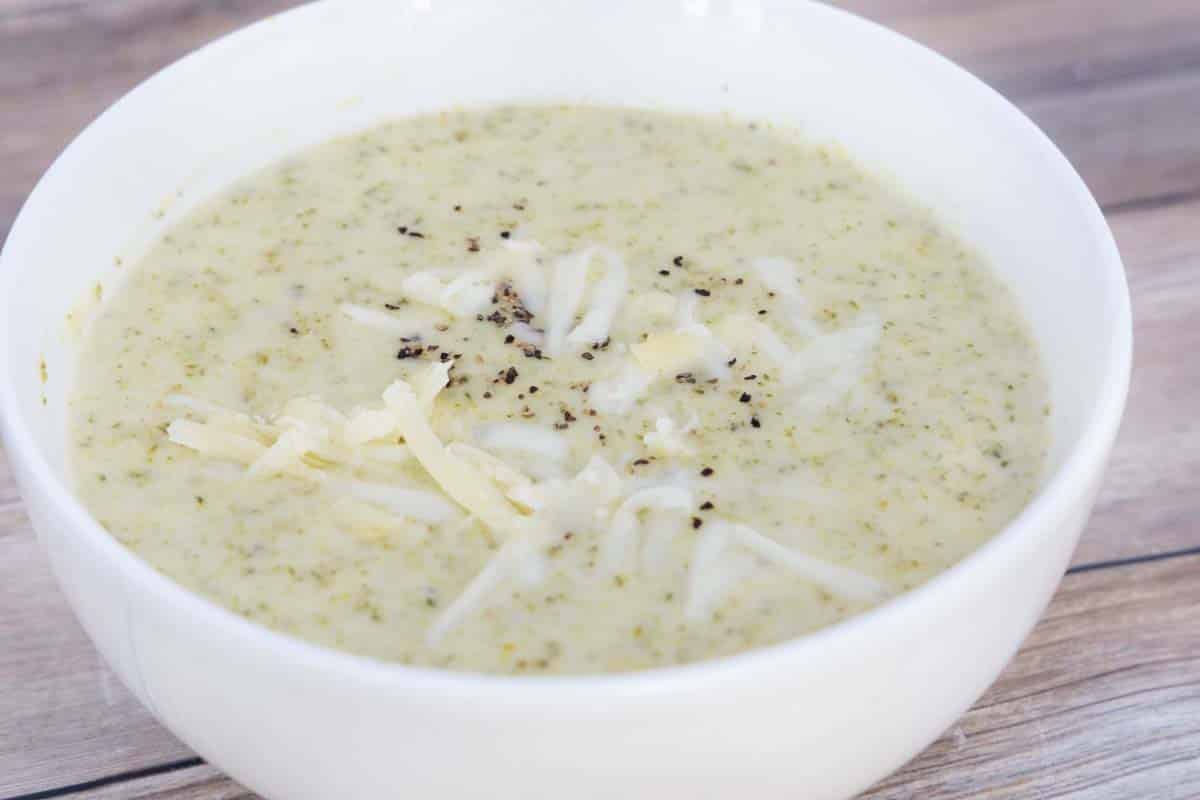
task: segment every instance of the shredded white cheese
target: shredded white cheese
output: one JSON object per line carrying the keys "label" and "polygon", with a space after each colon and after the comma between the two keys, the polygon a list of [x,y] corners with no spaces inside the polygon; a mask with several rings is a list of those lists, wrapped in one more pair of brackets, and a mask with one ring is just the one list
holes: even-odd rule
{"label": "shredded white cheese", "polygon": [[432,428],[427,417],[428,409],[422,401],[426,397],[430,405],[447,380],[447,370],[438,368],[446,365],[434,364],[420,378],[417,392],[404,380],[395,381],[384,393],[384,401],[397,416],[399,429],[414,457],[447,495],[486,525],[489,529],[505,538],[521,536],[529,528],[502,493],[474,466],[448,452]]}
{"label": "shredded white cheese", "polygon": [[490,270],[426,270],[409,275],[401,284],[401,290],[408,298],[424,304],[440,308],[457,317],[471,316],[480,312],[490,304],[495,291],[494,273]]}
{"label": "shredded white cheese", "polygon": [[[578,349],[607,338],[613,321],[627,291],[628,271],[621,257],[616,253],[604,248],[588,247],[563,257],[555,262],[546,312],[545,343],[548,354],[552,356],[559,355],[567,349]],[[604,259],[605,273],[592,290],[592,301],[589,309],[577,326],[571,327],[579,311],[587,286],[587,277],[591,260],[598,255]]]}
{"label": "shredded white cheese", "polygon": [[604,260],[607,268],[603,278],[592,288],[592,297],[589,309],[578,324],[567,337],[566,344],[574,348],[582,348],[605,340],[609,335],[613,321],[627,292],[628,284],[628,271],[624,262],[618,254],[610,250],[600,248],[599,253]]}
{"label": "shredded white cheese", "polygon": [[565,460],[569,454],[569,444],[561,434],[549,428],[539,425],[523,423],[492,423],[478,426],[475,430],[475,441],[484,449],[524,452],[558,462]]}
{"label": "shredded white cheese", "polygon": [[763,284],[780,298],[785,317],[798,332],[806,336],[819,336],[820,330],[816,323],[808,317],[807,302],[798,289],[798,268],[796,264],[784,258],[765,257],[753,260],[752,265]]}
{"label": "shredded white cheese", "polygon": [[346,492],[354,498],[386,509],[399,517],[430,523],[440,523],[452,518],[456,515],[456,508],[445,500],[441,495],[422,490],[354,480],[342,484]]}
{"label": "shredded white cheese", "polygon": [[517,487],[530,485],[531,481],[529,477],[500,459],[485,451],[461,442],[454,442],[446,446],[447,452],[472,464],[505,490],[511,490]]}
{"label": "shredded white cheese", "polygon": [[643,489],[632,494],[624,501],[613,516],[608,533],[603,541],[601,557],[605,568],[610,574],[629,568],[630,557],[636,548],[640,527],[638,517],[639,513],[652,509],[657,511],[685,513],[693,507],[691,491],[678,487],[665,486]]}
{"label": "shredded white cheese", "polygon": [[170,423],[167,429],[168,440],[180,445],[204,454],[232,460],[246,464],[256,461],[265,451],[266,447],[256,440],[209,425],[181,418]]}
{"label": "shredded white cheese", "polygon": [[384,312],[364,306],[348,303],[343,303],[340,307],[342,314],[351,320],[361,325],[385,332],[405,336],[421,335],[428,321],[405,317],[394,316]]}
{"label": "shredded white cheese", "polygon": [[775,361],[781,369],[782,384],[795,391],[795,405],[802,411],[820,411],[838,402],[863,378],[882,331],[882,324],[877,316],[869,312],[864,312],[843,329],[817,334],[797,351],[790,350],[768,326],[743,314],[730,315],[717,324],[718,333],[727,343],[744,350],[757,350]]}
{"label": "shredded white cheese", "polygon": [[761,558],[786,569],[805,579],[810,580],[835,593],[854,600],[877,601],[884,599],[889,593],[888,587],[880,581],[858,572],[826,562],[787,547],[743,524],[733,524],[730,532],[734,539]]}
{"label": "shredded white cheese", "polygon": [[688,592],[685,604],[685,616],[694,620],[707,618],[736,584],[749,577],[754,572],[754,562],[746,558],[746,553],[730,549],[735,545],[767,562],[783,568],[830,591],[852,600],[877,601],[884,599],[890,592],[886,585],[869,576],[821,560],[782,545],[743,524],[714,519],[708,523],[695,548],[689,572]]}
{"label": "shredded white cheese", "polygon": [[735,552],[729,552],[730,534],[728,523],[718,520],[708,522],[701,534],[693,551],[689,572],[684,608],[685,617],[690,620],[701,620],[710,616],[715,609],[735,585],[749,576],[756,569],[752,558]]}
{"label": "shredded white cheese", "polygon": [[593,383],[590,387],[588,395],[589,405],[599,412],[607,414],[627,414],[634,406],[653,381],[653,376],[639,368],[633,361],[627,361],[617,375]]}
{"label": "shredded white cheese", "polygon": [[655,420],[655,431],[644,434],[642,438],[645,445],[652,453],[666,457],[687,458],[695,454],[695,450],[686,442],[686,436],[698,425],[699,419],[694,413],[692,418],[686,426],[680,427],[670,417],[660,416]]}

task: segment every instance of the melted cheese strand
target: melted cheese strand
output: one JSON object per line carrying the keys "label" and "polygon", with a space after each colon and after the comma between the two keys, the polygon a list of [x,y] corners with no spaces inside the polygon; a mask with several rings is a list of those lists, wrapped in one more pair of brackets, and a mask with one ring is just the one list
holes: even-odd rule
{"label": "melted cheese strand", "polygon": [[639,368],[636,363],[628,360],[617,375],[593,383],[589,389],[588,400],[592,408],[599,412],[607,414],[626,414],[633,409],[638,400],[653,381],[653,376]]}
{"label": "melted cheese strand", "polygon": [[546,313],[547,321],[545,328],[546,350],[552,356],[560,354],[564,347],[569,329],[578,311],[586,286],[587,271],[595,248],[589,247],[558,259],[555,263]]}
{"label": "melted cheese strand", "polygon": [[511,573],[518,549],[519,539],[514,539],[505,543],[449,606],[437,616],[426,633],[426,642],[429,647],[437,647],[446,634],[485,605],[488,597]]}
{"label": "melted cheese strand", "polygon": [[396,515],[409,519],[430,523],[443,522],[455,516],[457,509],[445,500],[441,495],[421,490],[355,480],[337,484],[354,498],[384,508]]}
{"label": "melted cheese strand", "polygon": [[401,290],[408,298],[424,304],[440,308],[458,317],[475,315],[489,305],[495,290],[494,277],[491,270],[448,271],[444,270],[427,270],[409,275],[401,284]]}
{"label": "melted cheese strand", "polygon": [[734,539],[763,559],[782,567],[835,593],[853,600],[866,601],[878,601],[887,597],[891,592],[885,584],[867,575],[826,562],[784,546],[744,524],[734,524],[730,533]]}
{"label": "melted cheese strand", "polygon": [[752,573],[755,566],[752,559],[737,553],[728,552],[731,535],[729,523],[719,520],[709,522],[693,550],[689,572],[684,610],[685,617],[690,620],[698,621],[709,617],[731,588]]}
{"label": "melted cheese strand", "polygon": [[677,536],[683,529],[683,524],[677,514],[652,511],[647,514],[644,526],[647,532],[645,544],[642,551],[642,570],[652,575],[661,574],[668,564],[671,546]]}
{"label": "melted cheese strand", "polygon": [[615,573],[627,566],[639,529],[638,514],[648,510],[685,512],[693,507],[691,491],[677,487],[659,486],[640,490],[629,496],[613,515],[609,531],[603,542],[601,556],[606,572]]}
{"label": "melted cheese strand", "polygon": [[340,307],[342,314],[353,322],[381,331],[406,336],[418,335],[423,332],[425,326],[424,321],[420,321],[410,318],[394,316],[368,307],[344,302]]}
{"label": "melted cheese strand", "polygon": [[576,327],[567,337],[566,344],[572,347],[584,347],[605,340],[609,335],[609,331],[628,289],[628,271],[624,262],[618,254],[608,249],[598,249],[599,254],[603,257],[607,268],[604,276],[593,288],[590,308]]}
{"label": "melted cheese strand", "polygon": [[765,257],[752,260],[752,265],[764,286],[782,299],[786,318],[798,332],[807,337],[820,335],[820,328],[807,314],[807,301],[801,294],[797,286],[798,278],[798,266],[793,262],[783,258]]}
{"label": "melted cheese strand", "polygon": [[545,272],[536,257],[545,250],[536,240],[525,240],[511,237],[503,241],[503,248],[516,257],[510,259],[505,271],[525,308],[535,315],[542,315],[546,308],[547,296]]}
{"label": "melted cheese strand", "polygon": [[484,449],[519,451],[538,456],[558,462],[565,460],[569,454],[569,444],[563,436],[555,431],[539,425],[523,423],[492,423],[479,426],[475,429],[475,439]]}

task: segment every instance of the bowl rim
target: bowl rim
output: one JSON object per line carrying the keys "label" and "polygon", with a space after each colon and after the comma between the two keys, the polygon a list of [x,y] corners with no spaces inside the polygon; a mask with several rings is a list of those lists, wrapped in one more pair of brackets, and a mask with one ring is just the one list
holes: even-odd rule
{"label": "bowl rim", "polygon": [[[170,579],[115,539],[96,521],[53,469],[36,442],[17,398],[7,326],[0,325],[0,428],[10,455],[61,510],[73,537],[83,536],[108,559],[125,584],[159,598],[204,628],[214,629],[248,649],[266,650],[293,669],[308,669],[374,685],[411,688],[462,698],[521,700],[538,703],[558,703],[572,696],[594,705],[601,698],[635,697],[665,690],[683,690],[738,679],[793,660],[819,658],[820,651],[861,638],[926,605],[981,570],[1007,562],[1039,533],[1037,520],[1072,506],[1085,495],[1093,477],[1102,467],[1118,430],[1128,392],[1132,363],[1132,316],[1127,279],[1115,239],[1096,201],[1066,157],[1024,113],[979,78],[933,50],[879,24],[842,9],[809,0],[807,12],[834,16],[864,37],[880,37],[961,82],[1014,120],[1020,133],[1047,157],[1049,180],[1071,190],[1088,235],[1101,251],[1095,272],[1114,292],[1116,320],[1107,343],[1109,351],[1101,392],[1090,409],[1076,445],[1016,517],[974,551],[923,584],[860,614],[801,636],[722,657],[631,672],[512,676],[406,665],[337,650],[276,631],[245,618]],[[15,218],[0,256],[0,304],[12,304],[19,272],[11,257],[12,243],[21,237],[27,210],[48,183],[64,171],[63,163],[96,128],[120,113],[129,98],[171,78],[176,71],[240,37],[261,34],[285,20],[313,12],[336,0],[323,0],[273,14],[206,43],[151,75],[111,105],[72,139],[39,180]]]}

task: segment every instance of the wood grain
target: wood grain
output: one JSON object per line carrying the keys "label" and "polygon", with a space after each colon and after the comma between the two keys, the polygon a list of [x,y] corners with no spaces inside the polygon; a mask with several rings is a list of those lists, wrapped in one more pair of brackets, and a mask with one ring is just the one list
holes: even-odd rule
{"label": "wood grain", "polygon": [[1075,554],[1076,565],[1200,547],[1200,401],[1200,259],[1200,200],[1156,209],[1142,209],[1109,217],[1126,264],[1133,301],[1135,328],[1135,361],[1126,415],[1093,518]]}
{"label": "wood grain", "polygon": [[0,536],[0,782],[0,797],[83,781],[191,756],[191,752],[158,725],[102,662],[73,617],[30,530],[23,525]]}
{"label": "wood grain", "polygon": [[[1178,0],[851,0],[841,3],[946,53],[1011,97],[1051,134],[1105,204],[1127,265],[1134,302],[1137,350],[1129,408],[1104,489],[1073,563],[1084,570],[1067,577],[1047,616],[1004,676],[958,726],[917,760],[864,796],[877,800],[977,798],[1200,798],[1200,617],[1200,556],[1130,564],[1200,547],[1200,348],[1200,1]],[[104,668],[71,615],[38,551],[6,465],[0,453],[0,798],[75,786],[70,797],[242,798],[251,796],[207,765],[195,765],[188,750],[153,721]],[[0,238],[38,176],[73,135],[113,100],[157,69],[219,34],[293,4],[287,0],[0,0]]]}

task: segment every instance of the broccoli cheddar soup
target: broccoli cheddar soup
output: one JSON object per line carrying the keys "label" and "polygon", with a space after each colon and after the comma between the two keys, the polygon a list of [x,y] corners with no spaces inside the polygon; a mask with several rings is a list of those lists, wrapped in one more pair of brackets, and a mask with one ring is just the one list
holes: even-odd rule
{"label": "broccoli cheddar soup", "polygon": [[710,658],[785,640],[845,619],[920,584],[971,552],[1015,515],[1033,492],[1047,445],[1047,391],[1035,347],[1014,300],[979,257],[908,199],[862,171],[835,147],[816,146],[772,126],[728,119],[610,108],[522,107],[405,118],[299,153],[236,184],[163,234],[91,323],[71,402],[73,468],[79,494],[110,534],[169,577],[253,621],[323,645],[394,662],[498,673],[590,673],[634,670]]}

